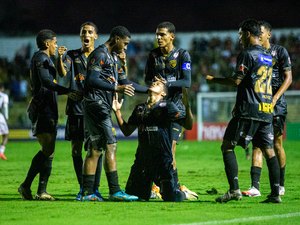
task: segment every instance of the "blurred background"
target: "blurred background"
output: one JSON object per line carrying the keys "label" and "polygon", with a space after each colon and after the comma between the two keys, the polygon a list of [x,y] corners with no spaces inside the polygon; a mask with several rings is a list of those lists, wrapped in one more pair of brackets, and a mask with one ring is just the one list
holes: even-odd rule
{"label": "blurred background", "polygon": [[[176,46],[184,48],[190,52],[192,59],[192,86],[190,90],[190,99],[194,113],[198,116],[192,131],[186,133],[185,137],[189,139],[207,139],[205,132],[211,132],[212,139],[218,139],[222,137],[224,127],[229,120],[234,101],[234,93],[230,94],[225,98],[217,92],[235,92],[234,88],[218,85],[208,85],[205,81],[203,74],[213,74],[217,76],[227,76],[231,74],[236,62],[236,58],[240,50],[237,32],[239,23],[244,19],[251,18],[268,21],[273,27],[273,35],[272,42],[285,46],[291,57],[293,68],[293,82],[290,88],[288,124],[290,132],[287,137],[300,138],[300,119],[298,119],[300,95],[300,3],[296,1],[233,1],[201,0],[195,1],[189,0],[181,1],[119,1],[67,0],[63,1],[53,0],[49,1],[37,0],[1,0],[0,5],[0,82],[3,82],[10,97],[10,118],[8,122],[11,130],[10,139],[17,139],[32,138],[30,132],[30,123],[27,117],[26,108],[31,96],[29,82],[29,66],[32,55],[36,50],[35,36],[38,31],[46,28],[54,30],[58,35],[58,45],[64,45],[69,49],[75,49],[80,47],[79,28],[83,22],[92,21],[98,26],[100,37],[97,41],[96,46],[106,41],[111,28],[117,25],[125,25],[132,34],[132,41],[128,47],[127,58],[130,79],[144,85],[144,69],[148,52],[156,46],[155,37],[155,29],[158,23],[165,21],[173,22],[176,27]],[[64,113],[66,97],[59,96],[60,126],[58,137],[63,139],[66,118]],[[134,105],[145,100],[145,95],[138,95],[133,99],[125,98],[125,114],[129,115]],[[60,84],[66,84],[65,80],[60,80]],[[203,97],[203,93],[214,93]],[[200,123],[210,125],[199,127]]]}

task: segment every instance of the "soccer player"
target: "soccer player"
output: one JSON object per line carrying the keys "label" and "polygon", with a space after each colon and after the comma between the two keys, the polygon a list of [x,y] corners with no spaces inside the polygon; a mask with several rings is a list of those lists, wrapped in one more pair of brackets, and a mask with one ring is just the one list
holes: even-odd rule
{"label": "soccer player", "polygon": [[[157,26],[156,31],[156,36],[158,47],[152,50],[149,54],[146,65],[145,72],[145,82],[150,85],[154,80],[156,76],[161,77],[167,80],[168,94],[167,99],[172,100],[176,104],[179,109],[185,111],[184,106],[182,102],[182,88],[189,88],[191,85],[191,59],[189,54],[186,50],[174,47],[175,33],[175,26],[170,22],[162,22]],[[176,145],[180,137],[181,132],[182,128],[178,123],[172,121],[171,126],[172,145],[173,159],[173,168],[174,176],[179,187],[185,190],[190,192],[194,198],[198,198],[198,195],[196,193],[189,190],[184,186],[180,186],[178,180],[178,176],[176,164]]]}
{"label": "soccer player", "polygon": [[227,202],[231,200],[242,200],[242,195],[239,187],[238,178],[238,165],[235,154],[234,149],[236,145],[246,148],[251,140],[253,146],[261,149],[265,156],[269,170],[269,174],[271,193],[264,202],[278,203],[282,202],[279,195],[279,168],[278,161],[273,148],[273,130],[272,123],[273,115],[271,78],[272,80],[272,57],[261,45],[260,39],[261,31],[259,23],[255,20],[249,19],[242,22],[239,29],[239,40],[245,49],[238,55],[236,68],[232,76],[228,78],[216,78],[210,75],[206,76],[206,80],[223,84],[236,85],[237,91],[236,102],[233,117],[230,121],[226,129],[221,147],[226,174],[229,185],[229,191],[215,200],[218,202]]}
{"label": "soccer player", "polygon": [[129,96],[133,96],[136,91],[147,93],[147,88],[138,85],[128,80],[126,76],[121,74],[122,71],[126,72],[126,69],[117,68],[120,62],[117,54],[123,54],[126,50],[131,38],[130,32],[123,26],[117,26],[112,29],[108,40],[93,51],[88,58],[87,73],[84,90],[84,98],[83,102],[84,112],[84,121],[86,133],[86,140],[85,145],[88,151],[83,166],[83,189],[84,195],[81,201],[102,201],[94,193],[93,189],[95,177],[96,166],[99,158],[103,151],[105,151],[104,158],[104,166],[109,188],[109,200],[116,201],[133,201],[138,199],[138,197],[126,194],[120,187],[118,180],[117,165],[116,159],[117,141],[112,129],[111,110],[114,92],[122,93]]}
{"label": "soccer player", "polygon": [[7,158],[4,153],[5,151],[6,145],[8,141],[9,130],[8,128],[7,121],[9,116],[8,111],[9,98],[7,94],[4,91],[4,87],[3,83],[0,83],[0,111],[1,109],[0,116],[0,134],[2,137],[2,139],[0,147],[0,158],[3,160],[7,160]]}
{"label": "soccer player", "polygon": [[[138,147],[135,156],[135,160],[130,172],[126,187],[126,192],[130,194],[137,195],[140,199],[149,200],[151,193],[151,189],[153,181],[157,182],[161,188],[161,193],[163,201],[183,201],[188,197],[184,192],[179,190],[174,176],[172,162],[173,164],[172,144],[172,140],[169,133],[170,123],[174,121],[183,123],[186,116],[184,111],[178,109],[174,102],[164,100],[167,94],[166,80],[162,79],[156,79],[149,88],[147,101],[136,106],[127,122],[123,119],[120,111],[123,101],[119,103],[117,95],[113,102],[113,108],[120,128],[125,136],[129,136],[138,127]],[[192,118],[187,121],[189,128],[192,128]],[[188,115],[192,114],[187,104]]]}
{"label": "soccer player", "polygon": [[51,173],[55,147],[55,143],[57,131],[58,110],[57,101],[57,94],[66,94],[70,97],[76,99],[80,96],[76,91],[70,91],[69,89],[59,85],[56,80],[56,69],[50,57],[55,55],[57,47],[57,40],[56,35],[52,30],[44,29],[37,34],[36,41],[39,50],[34,54],[31,61],[30,70],[31,71],[30,78],[32,93],[33,96],[28,108],[28,114],[32,124],[32,134],[37,137],[38,142],[41,146],[41,150],[33,157],[31,164],[24,182],[19,186],[18,190],[24,200],[33,200],[30,187],[35,177],[39,172],[40,176],[37,193],[35,197],[39,200],[55,200],[46,190],[49,177]]}
{"label": "soccer player", "polygon": [[[58,48],[59,62],[58,60],[57,70],[61,76],[68,76],[70,83],[70,88],[78,91],[83,94],[84,84],[87,68],[87,58],[94,49],[95,41],[98,37],[98,28],[93,22],[85,22],[80,27],[81,48],[66,52],[67,49],[63,46]],[[75,101],[68,97],[66,108],[66,113],[68,116],[65,133],[65,139],[71,141],[72,155],[74,169],[76,174],[80,189],[76,197],[76,200],[81,200],[82,196],[82,169],[83,163],[82,154],[82,150],[84,138],[83,112],[82,99]],[[102,198],[98,189],[100,180],[102,165],[102,157],[99,157],[95,180],[94,190],[96,195],[100,198]]]}
{"label": "soccer player", "polygon": [[[273,94],[273,99],[272,104],[274,107],[273,119],[274,139],[274,149],[277,156],[280,168],[280,179],[279,194],[283,196],[285,192],[284,183],[285,179],[285,175],[286,157],[283,145],[283,136],[284,126],[286,118],[287,112],[287,104],[285,98],[284,93],[288,88],[292,82],[291,60],[287,51],[285,48],[279,45],[271,44],[270,42],[272,27],[268,22],[264,21],[260,21],[261,29],[262,33],[261,38],[262,46],[268,50],[271,54],[273,58],[272,90]],[[252,154],[252,164],[250,173],[251,175],[251,187],[247,191],[243,191],[242,194],[246,196],[255,197],[261,196],[259,183],[260,179],[263,160],[263,156],[261,150],[258,148],[254,148]]]}

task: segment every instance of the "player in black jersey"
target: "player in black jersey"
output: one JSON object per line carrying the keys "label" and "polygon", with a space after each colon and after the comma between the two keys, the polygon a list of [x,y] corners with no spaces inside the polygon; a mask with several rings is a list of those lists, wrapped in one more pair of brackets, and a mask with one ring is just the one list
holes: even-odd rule
{"label": "player in black jersey", "polygon": [[[185,111],[179,110],[177,106],[171,101],[164,100],[167,93],[166,81],[163,79],[158,79],[153,82],[149,88],[147,101],[142,104],[138,104],[133,111],[127,122],[122,118],[121,110],[122,100],[119,104],[117,96],[113,102],[113,108],[120,128],[125,136],[130,136],[137,127],[138,129],[138,147],[135,156],[135,160],[130,172],[126,187],[126,192],[130,194],[137,195],[140,199],[149,200],[151,193],[151,187],[154,180],[161,188],[161,193],[163,201],[182,201],[186,199],[188,194],[179,190],[174,176],[173,169],[172,139],[169,130],[171,121],[176,121],[181,124],[186,122],[185,119],[186,115]],[[187,104],[187,117],[191,118],[191,112]],[[192,126],[192,118],[187,121],[189,128]]]}
{"label": "player in black jersey", "polygon": [[[284,93],[288,88],[292,82],[291,61],[288,53],[286,49],[280,45],[272,44],[270,42],[272,28],[270,24],[264,20],[260,22],[262,33],[261,38],[262,46],[266,48],[271,54],[273,58],[272,90],[273,94],[273,100],[272,104],[274,107],[273,119],[274,139],[274,149],[277,156],[280,168],[280,181],[279,194],[284,196],[285,190],[284,185],[285,177],[285,173],[286,157],[283,145],[283,136],[284,126],[286,118],[287,112],[287,104],[285,98]],[[261,196],[259,184],[263,160],[263,156],[261,150],[258,148],[254,148],[252,153],[251,180],[251,187],[247,191],[243,191],[242,194],[246,196],[254,197]]]}
{"label": "player in black jersey", "polygon": [[[89,55],[95,48],[95,41],[98,37],[98,28],[93,22],[85,22],[80,27],[80,37],[82,46],[78,49],[66,51],[66,47],[62,46],[58,48],[59,61],[57,67],[58,73],[62,76],[67,77],[70,82],[70,88],[83,93],[85,77],[86,77],[87,63],[87,59]],[[80,190],[76,196],[76,200],[81,200],[82,196],[82,165],[83,167],[82,151],[84,136],[83,111],[82,99],[75,101],[68,97],[67,101],[66,110],[67,120],[65,132],[65,139],[71,141],[73,164],[77,179],[80,186]],[[102,198],[98,189],[100,180],[102,165],[102,157],[100,157],[98,163],[95,179],[95,183],[94,190],[96,195],[100,198]]]}
{"label": "player in black jersey", "polygon": [[135,91],[147,93],[147,88],[138,85],[128,81],[126,76],[122,75],[122,70],[125,74],[126,70],[118,67],[120,63],[118,55],[126,51],[129,42],[131,37],[130,32],[124,26],[118,26],[113,28],[110,34],[109,40],[95,49],[88,58],[87,73],[84,90],[84,98],[83,102],[84,112],[84,121],[86,133],[86,138],[85,145],[88,151],[87,155],[84,161],[83,172],[83,188],[84,194],[83,201],[99,201],[98,197],[93,195],[93,188],[95,177],[96,166],[102,150],[105,150],[104,159],[104,167],[108,181],[110,200],[121,201],[132,201],[139,198],[127,194],[120,189],[116,164],[116,138],[112,130],[111,110],[114,92],[123,93],[129,96],[133,96]]}
{"label": "player in black jersey", "polygon": [[239,39],[245,49],[238,55],[236,68],[232,76],[228,78],[216,78],[207,74],[207,80],[223,84],[237,85],[237,90],[236,103],[232,119],[230,121],[225,132],[221,148],[222,151],[226,174],[230,187],[228,192],[216,199],[217,202],[226,202],[232,200],[241,200],[242,196],[239,188],[238,177],[238,166],[234,150],[236,145],[246,148],[251,140],[253,147],[259,147],[264,153],[269,171],[269,176],[271,189],[271,193],[264,202],[280,203],[281,201],[279,194],[279,168],[278,161],[273,148],[273,134],[272,119],[273,121],[272,90],[271,82],[272,76],[272,57],[261,45],[260,38],[261,32],[259,23],[255,20],[249,19],[242,22],[239,29]]}
{"label": "player in black jersey", "polygon": [[[182,103],[182,88],[189,88],[191,85],[191,59],[189,53],[185,50],[180,48],[176,48],[173,43],[175,38],[175,26],[170,22],[162,22],[157,26],[156,31],[156,36],[158,47],[152,50],[149,54],[146,65],[145,72],[145,83],[150,84],[154,81],[155,77],[161,77],[167,80],[168,92],[167,99],[173,101],[177,106],[180,110],[185,111],[184,106]],[[182,129],[178,123],[171,123],[170,129],[172,137],[172,144],[174,176],[176,179],[179,187],[187,191],[189,191],[184,185],[180,186],[178,180],[178,176],[176,164],[176,144],[179,140]],[[198,195],[194,192],[190,191],[190,192],[194,198],[198,198]]]}
{"label": "player in black jersey", "polygon": [[56,69],[50,57],[55,55],[57,47],[57,42],[56,35],[53,31],[45,29],[40,31],[37,35],[36,42],[39,49],[32,57],[30,68],[31,72],[30,77],[32,92],[33,96],[28,108],[28,114],[32,124],[32,132],[34,136],[36,136],[41,146],[41,150],[33,157],[30,167],[25,180],[18,189],[18,190],[24,200],[33,200],[30,188],[35,177],[39,172],[40,176],[36,199],[43,200],[55,200],[52,196],[48,194],[46,190],[47,184],[52,168],[52,163],[55,147],[55,142],[57,131],[58,110],[56,98],[58,94],[68,94],[69,97],[77,99],[77,93],[57,84],[56,77]]}

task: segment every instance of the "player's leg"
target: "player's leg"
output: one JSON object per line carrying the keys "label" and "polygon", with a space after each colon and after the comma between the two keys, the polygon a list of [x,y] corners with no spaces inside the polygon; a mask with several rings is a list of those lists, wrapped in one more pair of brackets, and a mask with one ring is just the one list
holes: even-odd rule
{"label": "player's leg", "polygon": [[6,145],[8,141],[8,136],[9,132],[8,128],[7,123],[3,115],[1,113],[0,116],[0,134],[2,137],[2,139],[0,147],[0,158],[4,160],[7,160],[7,158],[5,154],[5,151]]}
{"label": "player's leg", "polygon": [[285,121],[285,117],[283,116],[276,116],[278,117],[274,117],[273,121],[274,131],[274,150],[278,159],[279,164],[280,168],[280,195],[284,195],[285,194],[285,190],[284,186],[285,178],[286,158],[286,156],[285,151],[283,145],[283,134]]}
{"label": "player's leg", "polygon": [[[236,157],[234,150],[235,146],[235,143],[238,143],[241,137],[239,135],[242,130],[247,128],[248,125],[245,120],[241,120],[237,118],[232,118],[229,123],[226,129],[221,147],[223,158],[223,164],[224,162],[226,176],[229,184],[229,191],[215,200],[220,203],[225,202],[232,200],[242,200],[242,195],[239,188],[238,175],[238,165]],[[244,146],[248,146],[245,143]]]}
{"label": "player's leg", "polygon": [[254,147],[252,153],[252,165],[250,171],[251,181],[251,185],[249,189],[245,191],[241,192],[244,196],[255,197],[261,196],[260,189],[260,179],[263,162],[263,155],[261,149],[257,147]]}

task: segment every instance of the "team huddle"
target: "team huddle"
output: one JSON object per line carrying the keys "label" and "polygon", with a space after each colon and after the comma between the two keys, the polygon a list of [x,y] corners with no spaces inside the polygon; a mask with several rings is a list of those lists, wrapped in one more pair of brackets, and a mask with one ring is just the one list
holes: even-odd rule
{"label": "team huddle", "polygon": [[[50,30],[42,30],[37,34],[36,41],[39,49],[33,56],[31,62],[31,75],[32,99],[28,107],[28,115],[31,121],[33,134],[41,145],[41,149],[33,158],[25,179],[17,190],[24,200],[32,200],[31,186],[34,179],[39,174],[38,189],[34,199],[43,200],[56,200],[47,191],[47,184],[51,173],[54,154],[58,116],[56,95],[68,95],[66,110],[67,118],[65,138],[71,141],[73,163],[79,186],[79,191],[76,197],[77,201],[105,201],[99,190],[100,179],[103,165],[108,184],[110,201],[133,201],[140,200],[147,201],[151,198],[161,198],[165,201],[178,201],[198,199],[198,195],[179,182],[176,164],[176,146],[183,128],[192,129],[193,117],[188,98],[188,89],[191,85],[191,58],[187,50],[174,47],[175,27],[171,22],[161,22],[156,29],[156,36],[158,47],[150,51],[145,68],[145,87],[127,79],[126,50],[132,36],[126,27],[118,26],[113,28],[107,41],[95,48],[95,41],[98,37],[98,28],[93,22],[85,22],[80,28],[81,48],[67,51],[66,47],[57,45],[56,34]],[[282,145],[282,136],[286,113],[286,104],[283,94],[291,82],[291,64],[286,50],[282,47],[266,45],[270,39],[271,25],[251,19],[241,22],[239,33],[240,41],[244,48],[238,57],[236,69],[229,79],[216,78],[210,74],[206,76],[206,81],[237,85],[237,98],[232,118],[225,133],[221,149],[227,178],[230,186],[229,191],[216,199],[217,203],[241,199],[242,195],[251,196],[260,196],[259,181],[262,164],[262,153],[265,156],[269,171],[271,193],[264,202],[281,203],[279,194],[284,195],[285,154]],[[119,184],[116,158],[117,142],[111,116],[114,111],[118,125],[125,136],[129,136],[138,128],[138,145],[132,167],[124,191]],[[234,150],[236,144],[246,148],[251,140],[253,145],[253,156],[260,160],[254,161],[251,170],[252,185],[250,189],[244,192],[240,191],[238,181],[238,168]],[[127,122],[124,120],[121,112],[123,101],[119,99],[118,94],[132,97],[137,93],[148,94],[145,103],[137,104]],[[69,88],[56,83],[56,74],[69,81]],[[58,61],[56,67],[51,59],[56,53],[58,47]],[[272,148],[276,142],[281,144],[281,148]],[[86,157],[82,158],[82,148],[86,149]],[[285,57],[285,62],[279,57]]]}

